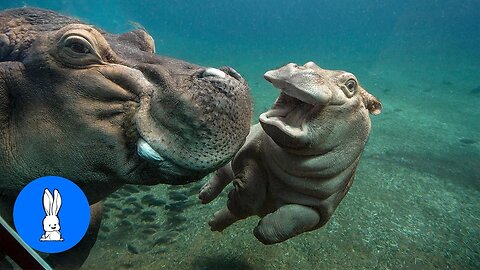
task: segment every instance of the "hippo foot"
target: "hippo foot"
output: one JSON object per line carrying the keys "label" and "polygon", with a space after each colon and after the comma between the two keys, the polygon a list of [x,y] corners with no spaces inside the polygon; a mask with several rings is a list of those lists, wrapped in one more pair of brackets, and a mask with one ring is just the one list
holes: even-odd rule
{"label": "hippo foot", "polygon": [[228,184],[232,181],[233,177],[233,172],[230,163],[221,168],[216,171],[215,174],[201,189],[198,196],[202,203],[202,204],[206,204],[210,202],[218,196]]}
{"label": "hippo foot", "polygon": [[240,219],[232,213],[225,207],[215,213],[214,214],[212,219],[208,223],[211,229],[211,231],[217,231],[221,232],[226,228]]}
{"label": "hippo foot", "polygon": [[282,242],[297,235],[314,229],[318,224],[320,220],[320,216],[317,211],[310,207],[293,204],[289,204],[281,207],[274,212],[264,216],[254,230],[254,234],[257,239],[264,244],[268,245]]}

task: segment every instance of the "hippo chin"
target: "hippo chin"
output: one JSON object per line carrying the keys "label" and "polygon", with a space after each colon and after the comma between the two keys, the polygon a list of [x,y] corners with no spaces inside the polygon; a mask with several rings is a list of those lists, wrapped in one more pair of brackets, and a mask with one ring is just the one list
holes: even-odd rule
{"label": "hippo chin", "polygon": [[122,184],[182,184],[197,180],[228,162],[244,142],[249,130],[251,111],[251,103],[247,82],[231,67],[207,68],[155,54],[154,40],[144,30],[138,30],[120,35],[110,34],[74,19],[48,11],[36,9],[14,9],[0,13],[0,127],[1,131],[0,158],[0,190],[19,191],[28,181],[44,175],[59,175],[71,179],[82,187],[91,203],[98,201]]}
{"label": "hippo chin", "polygon": [[221,231],[240,219],[255,215],[262,217],[253,234],[264,244],[272,244],[284,241],[301,233],[316,229],[326,224],[349,189],[355,177],[355,172],[371,128],[369,113],[376,115],[381,112],[381,103],[358,84],[357,80],[353,74],[342,71],[323,70],[311,61],[302,66],[289,64],[276,70],[269,71],[264,75],[265,79],[281,90],[281,94],[271,109],[260,116],[260,123],[252,127],[246,142],[229,165],[217,171],[215,175],[202,189],[199,196],[203,203],[208,203],[216,197],[229,182],[233,181],[234,189],[229,193],[228,206],[215,213],[213,218],[209,223],[212,230]]}

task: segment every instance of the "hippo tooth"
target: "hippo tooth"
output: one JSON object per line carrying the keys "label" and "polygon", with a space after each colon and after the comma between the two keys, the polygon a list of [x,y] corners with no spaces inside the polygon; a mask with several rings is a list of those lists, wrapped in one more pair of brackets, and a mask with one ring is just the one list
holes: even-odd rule
{"label": "hippo tooth", "polygon": [[140,138],[138,141],[137,148],[137,152],[139,156],[148,160],[163,161],[164,159],[161,155],[152,148],[144,139]]}
{"label": "hippo tooth", "polygon": [[204,77],[209,76],[215,76],[223,78],[226,78],[226,73],[218,69],[214,68],[207,68],[203,73],[203,75]]}

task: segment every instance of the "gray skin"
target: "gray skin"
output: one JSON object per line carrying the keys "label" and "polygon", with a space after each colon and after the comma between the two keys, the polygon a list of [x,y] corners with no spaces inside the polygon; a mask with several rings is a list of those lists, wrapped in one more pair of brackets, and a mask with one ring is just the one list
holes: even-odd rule
{"label": "gray skin", "polygon": [[232,180],[234,189],[228,194],[228,206],[216,212],[209,224],[213,231],[221,231],[237,221],[253,215],[262,217],[254,231],[256,238],[264,244],[279,243],[304,232],[314,230],[326,224],[349,189],[355,177],[355,172],[371,128],[369,113],[376,115],[381,112],[381,103],[358,84],[357,80],[353,74],[343,71],[323,70],[311,61],[302,66],[288,64],[278,69],[266,72],[264,78],[281,90],[281,94],[271,109],[260,116],[260,123],[252,127],[245,143],[230,164],[217,171],[213,178],[202,187],[199,197],[203,203],[211,202]]}
{"label": "gray skin", "polygon": [[[23,8],[0,12],[0,206],[0,214],[12,223],[12,205],[19,191],[32,180],[45,175],[58,175],[72,180],[82,188],[92,206],[92,230],[88,234],[95,238],[101,215],[101,200],[125,184],[151,185],[161,183],[177,185],[199,180],[209,173],[225,165],[241,147],[249,131],[251,114],[251,97],[245,80],[231,67],[206,68],[183,61],[156,55],[153,38],[141,29],[119,35],[111,34],[75,19],[45,10]],[[88,253],[67,257],[66,261],[82,263]],[[85,239],[85,250],[89,250],[94,240]]]}

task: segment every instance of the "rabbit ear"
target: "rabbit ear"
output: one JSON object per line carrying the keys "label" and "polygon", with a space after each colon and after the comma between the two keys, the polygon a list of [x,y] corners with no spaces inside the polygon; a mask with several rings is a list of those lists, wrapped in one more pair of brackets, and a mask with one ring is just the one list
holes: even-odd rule
{"label": "rabbit ear", "polygon": [[43,197],[43,204],[46,215],[51,215],[52,211],[52,207],[53,199],[52,195],[49,191],[48,189],[45,189]]}
{"label": "rabbit ear", "polygon": [[61,200],[61,196],[58,190],[56,189],[54,189],[54,197],[52,211],[52,215],[58,215],[58,213],[60,209],[62,201]]}

